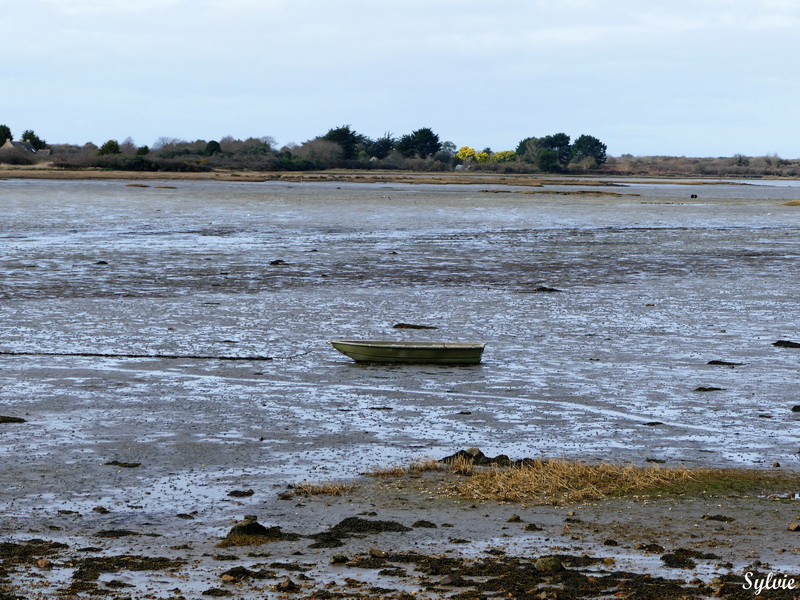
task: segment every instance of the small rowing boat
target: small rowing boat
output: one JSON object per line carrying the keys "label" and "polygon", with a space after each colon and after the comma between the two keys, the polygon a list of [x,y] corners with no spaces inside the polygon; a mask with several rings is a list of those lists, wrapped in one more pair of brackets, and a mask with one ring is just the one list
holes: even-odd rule
{"label": "small rowing boat", "polygon": [[331,340],[332,346],[342,353],[358,362],[414,363],[421,364],[476,364],[480,363],[485,344],[481,343],[451,342],[420,342],[381,340]]}

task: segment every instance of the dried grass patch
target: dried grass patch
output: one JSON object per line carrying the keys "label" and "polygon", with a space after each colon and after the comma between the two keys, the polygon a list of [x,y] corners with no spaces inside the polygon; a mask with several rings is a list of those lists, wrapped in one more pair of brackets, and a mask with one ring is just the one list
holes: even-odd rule
{"label": "dried grass patch", "polygon": [[523,465],[504,469],[475,470],[467,479],[442,484],[442,491],[449,495],[457,495],[468,499],[507,502],[524,502],[540,504],[561,504],[601,500],[605,498],[652,494],[717,493],[750,490],[759,486],[783,485],[790,482],[796,486],[798,477],[744,469],[709,469],[667,468],[658,466],[644,467],[628,465],[598,464],[594,465],[562,460],[533,460]]}
{"label": "dried grass patch", "polygon": [[407,466],[395,464],[387,467],[377,467],[364,473],[365,476],[385,479],[419,475],[424,472],[441,471],[446,471],[450,470],[450,466],[432,458],[424,458],[413,462]]}
{"label": "dried grass patch", "polygon": [[800,206],[800,200],[793,200],[782,203],[785,206]]}
{"label": "dried grass patch", "polygon": [[320,495],[341,496],[355,491],[358,487],[354,484],[350,484],[337,482],[311,483],[303,482],[305,483],[294,483],[291,491],[292,495],[298,496],[305,495]]}

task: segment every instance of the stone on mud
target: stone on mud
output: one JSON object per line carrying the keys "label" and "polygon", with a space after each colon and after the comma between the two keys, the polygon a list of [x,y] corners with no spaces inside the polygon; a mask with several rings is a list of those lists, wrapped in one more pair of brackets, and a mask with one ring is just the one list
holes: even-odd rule
{"label": "stone on mud", "polygon": [[301,537],[297,534],[287,532],[283,532],[281,526],[266,527],[257,522],[257,516],[253,515],[248,515],[240,522],[233,526],[223,541],[218,544],[219,547],[258,545],[277,541],[296,540]]}

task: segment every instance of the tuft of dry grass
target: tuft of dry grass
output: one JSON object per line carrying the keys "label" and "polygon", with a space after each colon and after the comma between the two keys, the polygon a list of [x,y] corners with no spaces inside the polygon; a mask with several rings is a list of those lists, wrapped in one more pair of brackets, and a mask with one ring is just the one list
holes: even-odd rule
{"label": "tuft of dry grass", "polygon": [[424,458],[410,463],[409,470],[412,475],[424,472],[430,472],[447,471],[449,466],[433,458]]}
{"label": "tuft of dry grass", "polygon": [[376,467],[361,474],[369,477],[386,479],[404,477],[410,474],[409,467],[395,464],[384,467]]}
{"label": "tuft of dry grass", "polygon": [[800,200],[789,200],[791,201],[784,202],[783,205],[786,206],[800,206]]}
{"label": "tuft of dry grass", "polygon": [[475,472],[474,460],[463,456],[458,456],[448,462],[446,468],[454,474],[472,476]]}
{"label": "tuft of dry grass", "polygon": [[444,464],[433,458],[424,458],[415,461],[406,466],[395,464],[385,467],[377,467],[362,474],[369,477],[388,479],[409,476],[417,476],[421,473],[435,471],[445,471],[449,470],[449,466]]}
{"label": "tuft of dry grass", "polygon": [[291,491],[292,495],[298,496],[303,495],[320,495],[341,496],[354,491],[358,487],[354,484],[350,484],[338,482],[312,483],[302,482],[304,483],[294,483]]}
{"label": "tuft of dry grass", "polygon": [[600,500],[605,498],[664,493],[668,494],[699,493],[725,493],[751,490],[760,486],[772,487],[790,482],[798,483],[797,477],[781,475],[762,471],[741,469],[710,469],[666,468],[658,466],[642,467],[627,465],[600,464],[594,465],[562,460],[534,460],[521,466],[504,469],[494,468],[475,472],[467,479],[443,484],[442,489],[447,495],[456,495],[470,499],[510,502],[528,502],[540,504],[560,504]]}

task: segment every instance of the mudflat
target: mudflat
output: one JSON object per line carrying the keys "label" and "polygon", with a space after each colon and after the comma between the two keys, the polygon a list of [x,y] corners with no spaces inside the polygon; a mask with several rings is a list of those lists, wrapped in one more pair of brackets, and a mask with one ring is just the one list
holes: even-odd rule
{"label": "mudflat", "polygon": [[[493,182],[474,185],[292,181],[244,182],[153,180],[134,188],[129,180],[70,181],[0,180],[3,207],[0,366],[2,567],[0,587],[8,597],[281,597],[492,597],[754,597],[754,579],[795,572],[800,541],[789,527],[799,517],[792,480],[797,471],[796,402],[788,392],[797,382],[797,349],[775,341],[800,341],[796,325],[800,212],[786,203],[800,198],[800,189],[784,181],[758,185],[619,182],[607,186],[548,183],[533,189]],[[786,474],[786,487],[765,494],[718,491],[700,496],[613,499],[575,506],[530,506],[474,502],[436,493],[444,473],[388,482],[358,475],[377,466],[445,456],[474,445],[488,453],[617,463],[757,468]],[[483,364],[466,367],[359,365],[334,351],[326,341],[338,337],[487,342]],[[230,530],[253,514],[269,534],[252,546],[224,545]],[[341,497],[294,495],[298,482],[353,481],[357,487]],[[433,329],[394,328],[399,322]]]}

